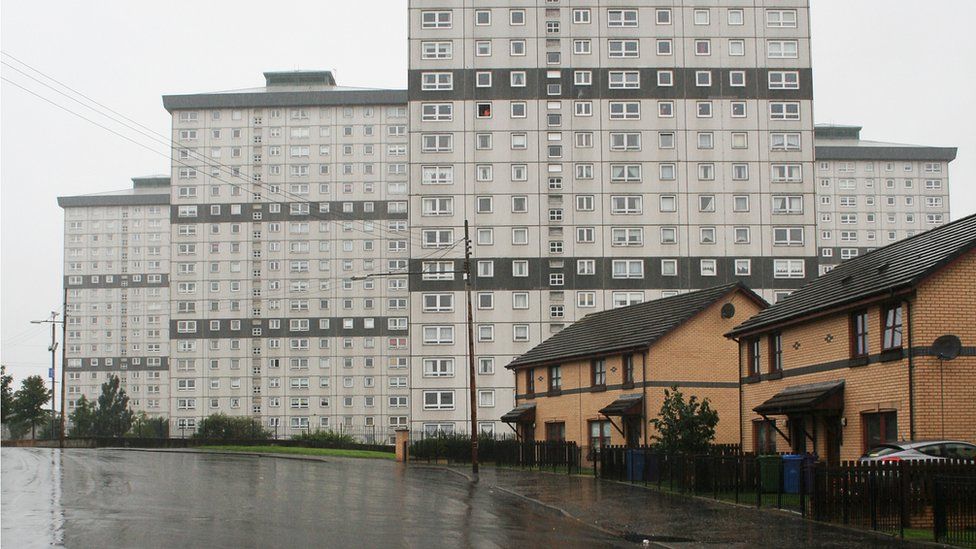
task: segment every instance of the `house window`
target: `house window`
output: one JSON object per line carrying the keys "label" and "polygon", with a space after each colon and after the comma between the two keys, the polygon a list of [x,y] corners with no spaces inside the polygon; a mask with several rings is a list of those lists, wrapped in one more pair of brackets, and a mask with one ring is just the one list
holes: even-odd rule
{"label": "house window", "polygon": [[611,430],[611,422],[608,420],[589,421],[590,439],[591,452],[598,453],[603,446],[610,444]]}
{"label": "house window", "polygon": [[902,318],[902,307],[900,303],[896,305],[885,307],[883,310],[883,331],[882,350],[888,350],[897,349],[902,347],[902,337],[903,331]]}
{"label": "house window", "polygon": [[759,375],[760,371],[761,355],[760,338],[756,337],[747,341],[748,349],[747,359],[748,363],[748,376],[755,376]]}
{"label": "house window", "polygon": [[549,392],[556,392],[561,390],[561,366],[556,365],[548,367],[548,374]]}
{"label": "house window", "polygon": [[591,385],[594,387],[606,387],[606,359],[596,359],[591,362]]}
{"label": "house window", "polygon": [[566,433],[566,427],[565,422],[553,422],[545,424],[545,431],[546,441],[555,442],[560,442],[565,441]]}
{"label": "house window", "polygon": [[624,355],[622,358],[622,381],[624,385],[634,385],[634,359],[635,355]]}
{"label": "house window", "polygon": [[867,413],[862,415],[863,449],[865,453],[872,449],[884,443],[893,442],[897,440],[897,412],[893,411],[885,411],[887,412]]}
{"label": "house window", "polygon": [[869,353],[868,330],[868,320],[867,311],[861,310],[851,314],[850,321],[851,345],[851,357],[866,357]]}
{"label": "house window", "polygon": [[769,336],[769,349],[770,353],[769,362],[769,373],[781,373],[783,368],[782,353],[782,337],[781,333],[774,333]]}
{"label": "house window", "polygon": [[534,379],[535,372],[533,368],[528,368],[530,369],[525,370],[525,376],[526,388],[525,390],[526,394],[531,395],[535,393],[535,377]]}

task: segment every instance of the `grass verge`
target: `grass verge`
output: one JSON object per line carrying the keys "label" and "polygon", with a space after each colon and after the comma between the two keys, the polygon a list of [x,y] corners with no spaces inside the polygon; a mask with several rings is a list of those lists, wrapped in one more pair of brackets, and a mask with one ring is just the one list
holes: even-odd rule
{"label": "grass verge", "polygon": [[285,454],[293,455],[326,456],[372,459],[395,459],[395,454],[391,453],[367,450],[320,448],[298,447],[268,446],[217,445],[200,446],[199,449],[239,452]]}

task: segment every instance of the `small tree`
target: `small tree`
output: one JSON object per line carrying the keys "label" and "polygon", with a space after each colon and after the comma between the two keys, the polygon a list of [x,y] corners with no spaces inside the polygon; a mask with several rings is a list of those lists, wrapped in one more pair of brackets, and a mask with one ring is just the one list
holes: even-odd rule
{"label": "small tree", "polygon": [[12,385],[13,379],[11,375],[7,374],[5,366],[0,365],[0,383],[2,383],[2,392],[0,400],[0,422],[6,423],[11,416],[13,403],[13,392]]}
{"label": "small tree", "polygon": [[140,438],[166,438],[168,435],[168,419],[160,417],[150,417],[147,413],[143,411],[136,417],[128,434],[128,436]]}
{"label": "small tree", "polygon": [[672,386],[670,390],[664,390],[664,400],[658,417],[649,421],[659,432],[652,437],[663,451],[677,453],[701,453],[707,451],[709,446],[715,435],[715,428],[719,420],[717,411],[711,408],[708,397],[699,402],[696,396],[691,396],[686,403],[684,396],[677,386]]}
{"label": "small tree", "polygon": [[30,426],[31,436],[34,440],[36,433],[36,425],[43,419],[47,417],[43,406],[51,397],[51,391],[46,386],[42,377],[35,375],[28,377],[22,381],[21,389],[14,394],[12,408],[13,415],[17,422]]}
{"label": "small tree", "polygon": [[94,404],[88,400],[85,396],[81,396],[76,402],[75,409],[69,416],[70,424],[68,435],[72,437],[84,437],[93,436],[95,411]]}
{"label": "small tree", "polygon": [[120,386],[120,379],[116,376],[110,376],[109,380],[101,385],[102,392],[98,399],[94,416],[93,427],[94,435],[99,436],[120,437],[124,435],[130,430],[133,420],[134,412],[128,407],[129,399],[124,390]]}

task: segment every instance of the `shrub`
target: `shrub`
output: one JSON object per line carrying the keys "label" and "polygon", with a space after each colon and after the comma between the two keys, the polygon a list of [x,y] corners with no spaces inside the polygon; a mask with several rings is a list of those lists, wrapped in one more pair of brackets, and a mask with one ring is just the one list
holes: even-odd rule
{"label": "shrub", "polygon": [[323,448],[350,448],[358,445],[355,440],[351,435],[328,430],[327,431],[303,432],[292,437],[292,439],[303,442],[303,446]]}
{"label": "shrub", "polygon": [[271,433],[262,426],[258,419],[247,417],[234,417],[221,414],[214,414],[203,419],[198,426],[197,431],[192,438],[214,440],[262,440],[270,438]]}

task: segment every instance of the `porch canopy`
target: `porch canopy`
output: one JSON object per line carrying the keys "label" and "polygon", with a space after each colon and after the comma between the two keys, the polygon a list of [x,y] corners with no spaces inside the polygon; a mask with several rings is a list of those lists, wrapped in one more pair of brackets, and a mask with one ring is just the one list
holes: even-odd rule
{"label": "porch canopy", "polygon": [[639,394],[634,394],[622,395],[610,404],[600,410],[599,413],[605,416],[625,416],[642,415],[643,395]]}
{"label": "porch canopy", "polygon": [[501,421],[505,423],[533,423],[535,419],[536,404],[532,403],[518,405],[512,410],[501,416]]}
{"label": "porch canopy", "polygon": [[828,412],[833,411],[840,412],[843,408],[843,400],[844,380],[838,380],[788,387],[753,409],[761,416],[806,414],[816,412]]}

